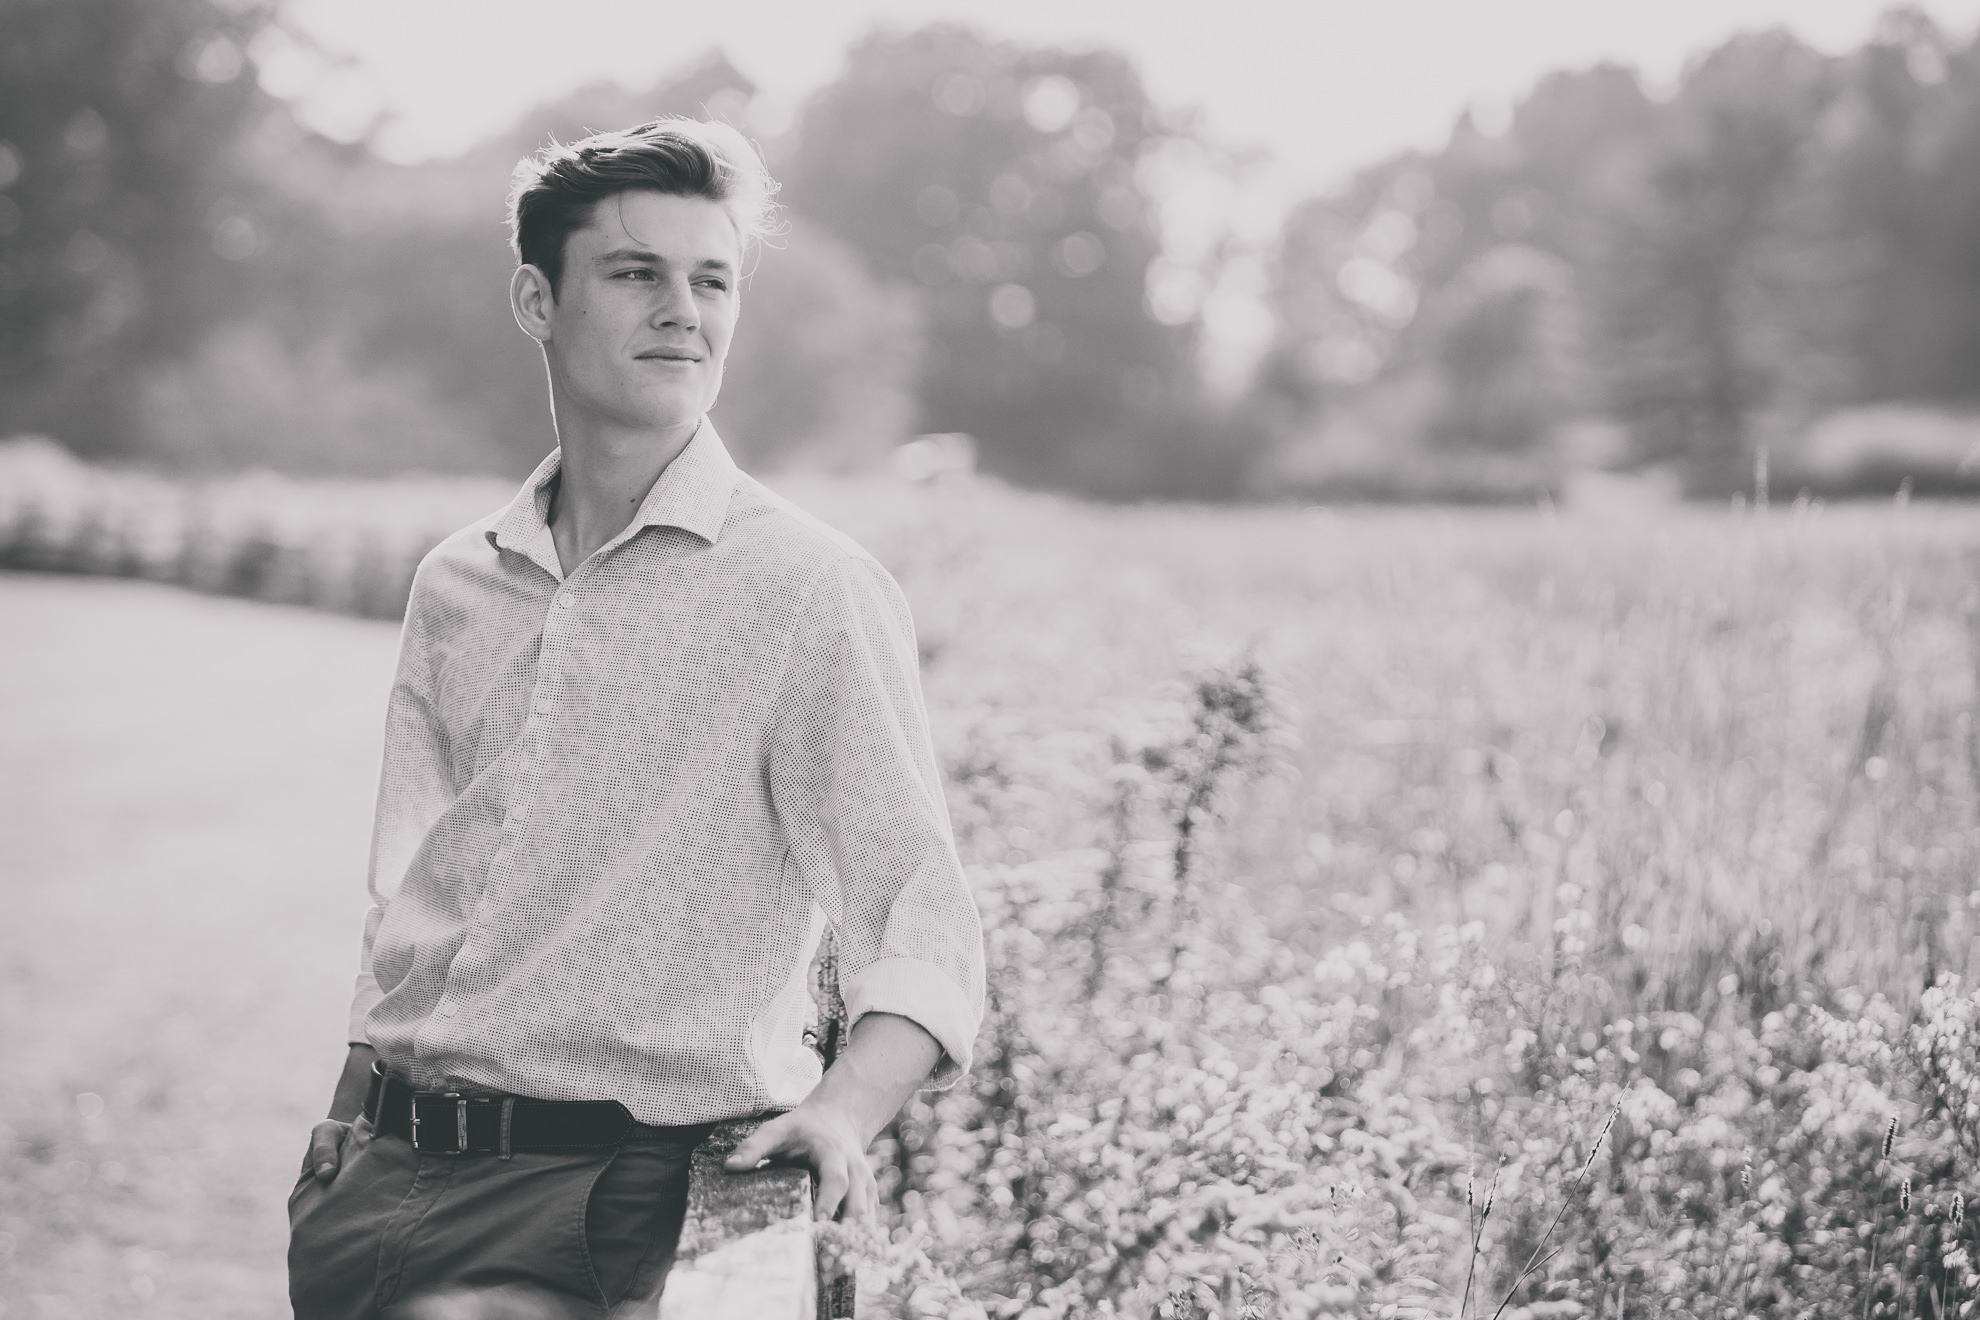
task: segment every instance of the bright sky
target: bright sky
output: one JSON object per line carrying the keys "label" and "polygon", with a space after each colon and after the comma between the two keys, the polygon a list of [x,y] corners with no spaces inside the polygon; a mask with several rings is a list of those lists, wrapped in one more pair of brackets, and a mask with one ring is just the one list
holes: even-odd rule
{"label": "bright sky", "polygon": [[[375,112],[386,115],[377,143],[388,155],[407,161],[457,152],[537,104],[600,77],[639,87],[718,45],[785,115],[839,70],[846,46],[877,25],[905,27],[946,20],[1026,43],[1115,46],[1133,55],[1158,100],[1201,108],[1210,132],[1228,144],[1264,147],[1298,190],[1321,185],[1396,148],[1437,145],[1466,105],[1503,106],[1545,72],[1609,59],[1634,65],[1654,83],[1672,80],[1689,57],[1737,31],[1784,25],[1818,47],[1837,51],[1862,41],[1885,5],[1875,0],[1145,0],[611,0],[287,0],[290,17],[325,45],[353,57],[352,71],[307,97],[321,126],[352,132]],[[1923,0],[1921,7],[1963,40],[1980,24],[1980,0]],[[266,73],[276,90],[300,90],[296,72],[273,66]]]}

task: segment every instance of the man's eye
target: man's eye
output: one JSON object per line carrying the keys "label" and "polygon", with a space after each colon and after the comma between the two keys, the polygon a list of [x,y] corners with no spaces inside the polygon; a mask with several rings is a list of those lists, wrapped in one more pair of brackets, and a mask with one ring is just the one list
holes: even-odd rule
{"label": "man's eye", "polygon": [[652,271],[642,268],[634,268],[616,273],[615,278],[623,279],[651,281],[653,277]]}
{"label": "man's eye", "polygon": [[718,279],[706,279],[699,282],[703,285],[701,286],[718,291],[726,291],[729,287],[726,281]]}

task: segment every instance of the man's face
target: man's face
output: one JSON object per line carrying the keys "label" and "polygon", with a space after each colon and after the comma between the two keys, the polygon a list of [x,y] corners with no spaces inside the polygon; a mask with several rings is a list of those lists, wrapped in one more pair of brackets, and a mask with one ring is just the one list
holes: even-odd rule
{"label": "man's face", "polygon": [[562,400],[608,424],[638,430],[689,424],[714,404],[738,313],[739,237],[729,215],[713,200],[636,190],[605,199],[594,207],[590,222],[567,239],[560,287],[549,315],[550,334],[545,343]]}

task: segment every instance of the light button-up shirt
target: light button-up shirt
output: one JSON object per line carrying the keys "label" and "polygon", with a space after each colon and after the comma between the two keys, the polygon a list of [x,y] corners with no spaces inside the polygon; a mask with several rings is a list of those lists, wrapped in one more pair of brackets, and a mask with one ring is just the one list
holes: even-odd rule
{"label": "light button-up shirt", "polygon": [[550,455],[507,508],[447,539],[424,559],[414,580],[390,702],[370,870],[371,897],[350,1030],[421,1089],[492,1089],[549,1099],[618,1099],[647,1124],[697,1123],[796,1105],[818,1081],[821,1066],[801,1035],[811,1012],[806,973],[826,921],[838,935],[840,985],[851,1019],[880,1010],[914,1019],[943,1047],[936,1085],[967,1069],[984,999],[981,928],[953,843],[919,689],[912,623],[897,584],[867,553],[738,471],[706,420],[621,534],[564,578],[546,517],[560,455]]}

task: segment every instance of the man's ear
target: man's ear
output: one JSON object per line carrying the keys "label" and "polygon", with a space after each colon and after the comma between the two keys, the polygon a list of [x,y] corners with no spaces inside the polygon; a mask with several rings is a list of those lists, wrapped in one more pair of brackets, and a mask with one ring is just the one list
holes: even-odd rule
{"label": "man's ear", "polygon": [[547,275],[536,265],[524,264],[517,267],[511,279],[510,296],[513,314],[522,330],[540,343],[550,340],[555,300],[555,294]]}

